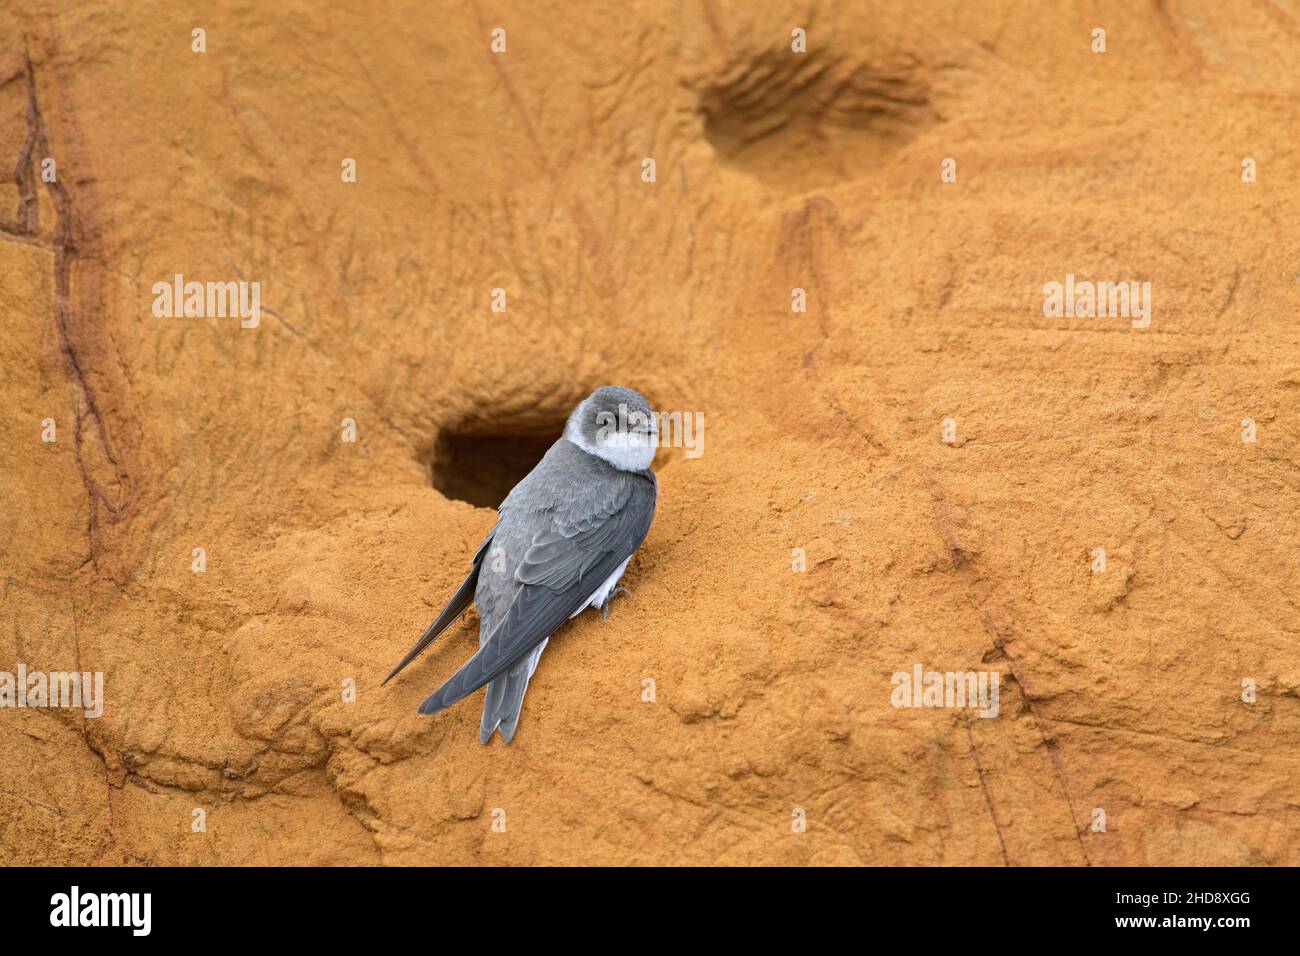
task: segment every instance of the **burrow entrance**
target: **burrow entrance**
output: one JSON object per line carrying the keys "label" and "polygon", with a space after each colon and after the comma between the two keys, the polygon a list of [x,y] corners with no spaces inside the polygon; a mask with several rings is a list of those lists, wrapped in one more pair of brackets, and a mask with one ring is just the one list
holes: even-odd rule
{"label": "burrow entrance", "polygon": [[431,484],[444,495],[480,507],[496,508],[517,483],[532,470],[555,441],[563,434],[565,418],[523,423],[490,423],[477,422],[445,428],[439,432],[434,444],[431,466]]}

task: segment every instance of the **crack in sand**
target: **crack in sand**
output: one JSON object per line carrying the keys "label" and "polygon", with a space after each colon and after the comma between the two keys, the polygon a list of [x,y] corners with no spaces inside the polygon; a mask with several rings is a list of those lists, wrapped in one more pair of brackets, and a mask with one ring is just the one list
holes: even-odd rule
{"label": "crack in sand", "polygon": [[[57,179],[44,183],[55,210],[55,223],[49,235],[41,233],[34,157],[51,153],[44,116],[38,99],[35,67],[29,49],[25,54],[26,112],[27,134],[14,172],[21,188],[17,223],[0,224],[0,234],[8,239],[49,248],[54,252],[54,293],[52,309],[62,354],[79,396],[74,429],[74,453],[90,502],[88,537],[91,562],[98,571],[102,542],[101,505],[111,524],[124,519],[133,501],[131,477],[116,453],[96,390],[91,382],[76,333],[90,316],[79,314],[72,301],[72,276],[79,258],[85,258],[77,242],[76,212],[70,191]],[[100,447],[112,470],[112,480],[118,491],[116,499],[107,493],[88,462],[84,427],[88,417],[92,422]]]}
{"label": "crack in sand", "polygon": [[972,759],[975,766],[982,794],[990,816],[998,841],[1003,861],[1005,866],[1011,866],[1001,827],[998,822],[985,776],[971,728],[970,717],[968,711],[965,715],[965,725]]}
{"label": "crack in sand", "polygon": [[976,598],[974,603],[986,632],[992,637],[994,648],[1005,656],[1011,677],[1021,689],[1025,710],[1033,720],[1047,752],[1071,821],[1077,843],[1085,865],[1091,865],[1073,804],[1054,734],[1049,723],[1035,711],[1032,701],[1034,695],[1022,677],[1021,670],[1014,656],[1006,647],[1007,641],[1000,628],[991,619],[986,606],[991,586],[973,564],[973,556],[958,545],[949,517],[947,501],[939,481],[931,476],[931,492],[936,508],[936,516],[945,547],[952,558],[954,570],[964,577],[974,577],[973,591],[985,593],[972,595]]}

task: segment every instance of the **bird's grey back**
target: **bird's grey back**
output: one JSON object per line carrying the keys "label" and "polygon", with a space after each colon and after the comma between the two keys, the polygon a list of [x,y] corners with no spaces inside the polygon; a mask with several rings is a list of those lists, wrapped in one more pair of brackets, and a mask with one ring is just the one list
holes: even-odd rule
{"label": "bird's grey back", "polygon": [[617,512],[626,502],[636,482],[644,481],[646,473],[621,471],[600,459],[583,451],[563,437],[550,448],[536,467],[514,488],[500,506],[498,524],[479,577],[475,598],[480,617],[480,645],[484,643],[503,617],[516,591],[523,585],[514,575],[537,534],[553,530],[568,534],[585,531]]}

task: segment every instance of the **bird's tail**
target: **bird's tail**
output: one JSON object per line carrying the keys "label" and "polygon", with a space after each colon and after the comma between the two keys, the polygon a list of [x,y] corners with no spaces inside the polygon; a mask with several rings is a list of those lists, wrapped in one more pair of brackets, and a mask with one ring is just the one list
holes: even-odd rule
{"label": "bird's tail", "polygon": [[502,675],[488,682],[480,728],[480,741],[484,744],[489,742],[494,732],[499,728],[504,742],[509,743],[513,737],[519,718],[523,701],[529,682],[547,642],[543,641],[529,656]]}

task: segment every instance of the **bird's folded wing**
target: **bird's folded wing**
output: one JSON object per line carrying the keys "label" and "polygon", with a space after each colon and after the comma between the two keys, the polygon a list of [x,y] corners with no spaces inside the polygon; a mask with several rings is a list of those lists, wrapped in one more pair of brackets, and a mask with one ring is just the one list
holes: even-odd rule
{"label": "bird's folded wing", "polygon": [[653,477],[636,477],[622,506],[599,521],[589,518],[574,524],[556,524],[536,534],[514,576],[523,585],[516,592],[503,620],[477,653],[449,681],[431,695],[420,708],[421,713],[434,713],[452,705],[516,664],[567,620],[642,543],[652,520],[657,495]]}
{"label": "bird's folded wing", "polygon": [[473,599],[482,563],[495,532],[495,528],[488,535],[474,556],[472,569],[448,603],[414,646],[389,674],[381,684],[385,684],[400,672],[436,639],[445,629],[465,612]]}

